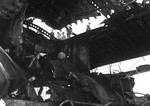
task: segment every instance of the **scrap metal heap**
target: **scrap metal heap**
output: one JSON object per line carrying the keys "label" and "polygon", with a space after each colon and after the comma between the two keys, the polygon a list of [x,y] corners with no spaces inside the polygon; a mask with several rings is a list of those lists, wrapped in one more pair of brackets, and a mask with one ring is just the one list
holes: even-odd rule
{"label": "scrap metal heap", "polygon": [[[144,97],[144,101],[136,97],[133,91],[134,83],[134,78],[128,73],[123,72],[111,74],[106,74],[90,73],[90,69],[92,69],[104,64],[112,62],[112,61],[104,61],[104,57],[100,62],[100,58],[96,58],[106,51],[110,53],[112,49],[118,49],[107,45],[109,43],[104,41],[112,41],[113,45],[111,46],[117,45],[113,43],[115,40],[109,36],[117,32],[118,25],[123,27],[124,23],[128,22],[132,24],[136,24],[138,29],[142,27],[141,22],[143,23],[149,22],[149,4],[140,5],[133,1],[124,1],[106,0],[106,2],[97,0],[87,0],[86,2],[83,0],[79,0],[78,2],[75,0],[66,1],[66,5],[58,0],[46,0],[44,1],[38,0],[35,2],[30,0],[28,5],[22,5],[27,3],[25,1],[21,1],[13,0],[13,2],[9,0],[2,0],[0,3],[1,10],[0,15],[0,20],[2,24],[0,28],[0,36],[2,40],[0,42],[1,45],[5,50],[8,54],[2,56],[1,60],[5,59],[10,56],[14,61],[9,60],[11,61],[10,64],[15,62],[25,70],[27,81],[24,77],[22,84],[21,82],[14,92],[7,93],[0,97],[15,99],[19,99],[46,103],[47,102],[52,103],[52,106],[95,106],[139,106],[149,99],[148,95]],[[109,14],[110,18],[106,19],[103,23],[105,24],[103,27],[90,31],[66,40],[59,40],[53,37],[46,31],[38,26],[34,25],[32,22],[27,20],[27,18],[32,16],[41,17],[46,20],[50,24],[55,27],[60,28],[74,21],[73,19],[77,19],[81,17],[75,17],[76,13],[83,13],[82,18],[87,17],[91,15],[91,13],[95,13],[97,11],[108,17]],[[52,95],[47,100],[43,100],[41,95],[44,85],[50,88],[46,93]],[[29,29],[29,27],[23,29],[23,22],[28,26],[35,28],[43,34],[38,34],[35,32]],[[98,44],[97,49],[100,55],[95,52],[93,48],[98,42],[97,40],[103,41]],[[78,11],[83,10],[89,7],[90,11],[87,16],[85,11]],[[40,89],[36,95],[34,88],[36,87],[40,87]],[[86,7],[81,5],[82,3],[91,4]],[[48,39],[42,35],[47,33],[50,39]],[[112,58],[112,56],[115,52],[110,55],[106,54],[105,56]],[[116,42],[120,40],[120,34],[118,34]],[[46,7],[48,7],[46,3],[48,3],[51,5],[48,10]],[[94,4],[97,4],[99,9],[95,9]],[[122,38],[130,41],[127,36]],[[105,50],[99,51],[99,46]],[[112,8],[115,12],[113,15],[111,12]],[[49,17],[46,17],[45,13],[49,13]],[[113,62],[121,59],[116,59],[113,58]],[[148,28],[143,31],[148,31],[149,26],[147,24]],[[110,48],[103,48],[101,44],[104,46]],[[70,11],[70,6],[74,7]],[[145,44],[148,44],[149,38]],[[24,19],[24,15],[26,15],[26,19]],[[40,7],[39,4],[43,4],[44,4]],[[10,7],[13,6],[17,6],[14,8]],[[68,7],[64,8],[67,4]],[[45,5],[45,8],[41,7]],[[11,8],[3,8],[5,7],[9,7]],[[4,51],[2,48],[0,51]],[[56,12],[58,14],[53,14]],[[71,21],[66,21],[68,19]],[[124,57],[127,56],[123,54]],[[78,8],[77,12],[76,8]],[[132,39],[135,37],[131,37]],[[119,53],[123,53],[122,51]]]}

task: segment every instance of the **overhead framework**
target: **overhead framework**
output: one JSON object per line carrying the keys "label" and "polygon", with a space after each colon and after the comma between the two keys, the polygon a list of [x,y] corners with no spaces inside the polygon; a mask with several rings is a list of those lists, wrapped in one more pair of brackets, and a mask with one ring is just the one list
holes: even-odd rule
{"label": "overhead framework", "polygon": [[[115,14],[114,14],[108,19],[103,22],[105,24],[104,27],[102,27],[86,32],[68,40],[68,42],[70,42],[75,41],[76,43],[89,45],[90,57],[90,68],[92,69],[101,66],[125,60],[142,56],[150,54],[150,27],[150,8],[144,7],[139,7],[139,9],[133,6],[131,11],[125,11]],[[149,5],[150,4],[146,5],[149,6]]]}
{"label": "overhead framework", "polygon": [[30,22],[30,21],[25,20],[24,23],[27,27],[31,27],[35,29],[42,34],[46,36],[47,36],[48,40],[49,39],[57,40],[56,39],[53,35],[50,35],[52,34],[46,31],[46,30],[35,24]]}
{"label": "overhead framework", "polygon": [[87,0],[54,0],[43,0],[45,1],[38,0],[34,1],[32,0],[27,4],[29,4],[27,8],[26,15],[27,19],[29,17],[37,17],[45,21],[47,25],[51,26],[54,29],[60,29],[66,26],[67,25],[77,21],[78,20],[82,20],[83,18],[87,18],[87,19],[92,16],[97,16],[101,15],[94,9],[96,8],[91,5],[90,6]]}
{"label": "overhead framework", "polygon": [[87,18],[91,16],[97,16],[103,14],[106,18],[103,23],[105,23],[103,27],[86,32],[75,37],[70,39],[70,41],[68,40],[66,41],[72,42],[72,40],[76,40],[76,42],[88,44],[90,49],[90,55],[91,69],[95,68],[96,67],[108,64],[115,62],[124,60],[140,56],[149,54],[149,41],[149,26],[150,28],[149,21],[149,12],[150,8],[149,4],[140,4],[133,0],[120,0],[122,1],[114,0],[68,0],[44,0],[46,1],[37,0],[36,2],[34,1],[29,1],[29,4],[26,13],[26,17],[37,17],[43,20],[46,24],[50,26],[54,29],[60,29],[65,26],[80,19]]}

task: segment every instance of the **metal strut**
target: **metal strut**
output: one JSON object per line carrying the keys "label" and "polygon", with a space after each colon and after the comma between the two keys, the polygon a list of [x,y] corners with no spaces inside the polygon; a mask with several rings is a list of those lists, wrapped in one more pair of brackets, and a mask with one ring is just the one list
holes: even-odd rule
{"label": "metal strut", "polygon": [[27,25],[27,27],[31,27],[35,29],[44,35],[51,39],[56,40],[56,38],[50,33],[45,30],[39,26],[32,23],[30,21],[24,20],[23,24]]}

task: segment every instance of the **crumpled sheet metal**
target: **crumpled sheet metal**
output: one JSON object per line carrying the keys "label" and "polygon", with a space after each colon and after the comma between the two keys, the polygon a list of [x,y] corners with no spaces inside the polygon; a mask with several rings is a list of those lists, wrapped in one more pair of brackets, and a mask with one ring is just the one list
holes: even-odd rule
{"label": "crumpled sheet metal", "polygon": [[11,18],[21,9],[23,5],[25,0],[0,0],[0,17],[2,17],[6,19],[10,19]]}

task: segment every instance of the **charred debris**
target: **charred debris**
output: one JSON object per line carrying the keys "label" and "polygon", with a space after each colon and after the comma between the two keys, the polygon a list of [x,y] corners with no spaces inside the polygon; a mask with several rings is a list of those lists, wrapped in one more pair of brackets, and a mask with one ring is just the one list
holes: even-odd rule
{"label": "charred debris", "polygon": [[[144,103],[149,100],[149,95],[145,95],[144,97],[136,97],[133,91],[134,84],[134,78],[131,76],[139,72],[149,71],[149,65],[138,66],[137,69],[130,72],[122,72],[115,74],[105,74],[91,73],[90,70],[99,66],[135,57],[149,54],[150,36],[149,38],[150,18],[150,5],[143,1],[143,4],[139,4],[134,1],[122,1],[108,0],[104,1],[94,0],[86,0],[88,1],[80,0],[78,2],[75,0],[61,0],[68,2],[65,6],[59,0],[46,0],[44,1],[38,0],[36,2],[29,0],[24,14],[26,18],[23,21],[27,28],[23,28],[23,33],[21,33],[21,39],[18,39],[20,43],[19,44],[15,42],[17,38],[15,35],[17,35],[19,31],[14,29],[19,24],[11,23],[13,29],[4,31],[9,31],[9,35],[13,35],[14,41],[10,43],[9,40],[5,42],[1,42],[1,45],[12,59],[21,67],[25,70],[28,81],[27,84],[24,80],[15,91],[10,94],[5,98],[26,100],[40,102],[48,102],[52,103],[52,106],[113,106],[140,106]],[[32,20],[27,20],[27,18],[33,16],[41,18],[49,23],[49,25],[59,28],[84,17],[94,16],[102,14],[108,18],[103,21],[104,26],[84,33],[65,40],[59,40],[40,27],[32,23]],[[44,100],[41,96],[44,86],[51,88],[46,93],[51,95],[50,99]],[[36,33],[28,28],[33,27],[41,33]],[[40,87],[40,89],[36,95],[34,87]],[[14,19],[18,20],[21,15],[16,15]],[[94,7],[94,2],[100,9]],[[47,35],[49,39],[43,36],[43,34]],[[46,3],[49,3],[51,7],[48,7]],[[111,13],[112,8],[116,12]],[[91,11],[84,11],[88,8]],[[71,11],[69,6],[73,6]],[[82,4],[87,4],[87,6],[80,5]],[[45,5],[45,8],[41,7]],[[17,23],[19,21],[13,21]],[[40,8],[40,4],[42,4]]]}

